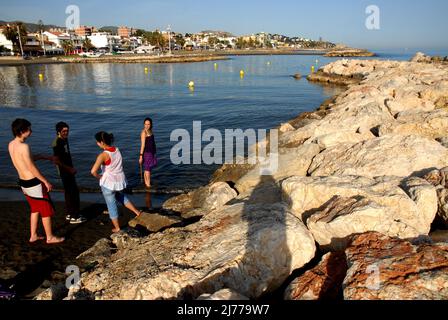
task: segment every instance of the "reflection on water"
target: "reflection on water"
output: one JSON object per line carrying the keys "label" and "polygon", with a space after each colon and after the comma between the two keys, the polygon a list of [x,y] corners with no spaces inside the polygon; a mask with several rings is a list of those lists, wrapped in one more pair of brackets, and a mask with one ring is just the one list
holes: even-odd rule
{"label": "reflection on water", "polygon": [[[50,146],[55,134],[54,125],[59,121],[67,121],[70,126],[70,147],[78,173],[77,179],[81,188],[98,189],[97,181],[90,176],[90,169],[99,151],[93,138],[95,133],[102,130],[112,132],[116,138],[116,144],[122,151],[127,178],[133,185],[143,189],[139,182],[138,158],[140,145],[139,135],[143,124],[143,119],[149,116],[154,119],[154,129],[160,162],[152,174],[153,190],[182,190],[205,184],[218,165],[173,165],[169,158],[170,151],[176,142],[170,142],[170,134],[174,129],[183,128],[192,132],[192,121],[202,121],[202,129],[215,128],[222,132],[226,129],[269,129],[297,116],[301,112],[316,109],[323,101],[337,93],[341,89],[311,84],[304,79],[297,81],[290,76],[299,72],[306,76],[317,57],[322,65],[336,59],[311,56],[249,56],[245,57],[235,57],[227,61],[217,61],[218,69],[214,67],[214,61],[188,64],[69,64],[34,65],[0,68],[0,153],[7,155],[7,143],[11,139],[10,124],[17,117],[27,118],[33,123],[33,134],[29,141],[34,153],[51,153]],[[8,157],[0,157],[0,185],[15,184],[17,177]],[[56,185],[60,185],[54,166],[48,163],[38,163],[39,167]],[[190,81],[195,81],[194,91],[187,88]],[[239,77],[240,69],[245,71],[244,79]],[[39,79],[39,72],[44,75],[43,81]]]}

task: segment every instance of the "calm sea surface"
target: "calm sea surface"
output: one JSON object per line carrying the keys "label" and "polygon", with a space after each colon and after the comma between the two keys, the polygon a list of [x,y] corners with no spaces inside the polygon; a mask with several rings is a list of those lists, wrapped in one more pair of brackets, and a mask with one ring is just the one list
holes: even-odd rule
{"label": "calm sea surface", "polygon": [[[32,123],[33,133],[29,140],[33,153],[51,154],[51,141],[55,138],[54,126],[59,120],[69,123],[71,130],[69,140],[74,163],[78,170],[78,183],[84,190],[96,190],[98,183],[89,173],[99,151],[93,136],[98,131],[112,132],[116,139],[115,145],[120,148],[124,158],[126,175],[132,186],[140,188],[138,158],[140,147],[139,135],[144,117],[153,118],[159,163],[152,176],[154,189],[162,193],[183,191],[206,184],[217,165],[173,165],[169,157],[171,148],[178,142],[170,142],[170,135],[173,130],[182,128],[192,132],[192,121],[201,121],[203,130],[210,128],[219,129],[224,135],[224,129],[270,129],[306,111],[314,110],[326,99],[338,93],[339,88],[325,87],[307,82],[305,78],[298,81],[290,76],[296,73],[308,74],[311,66],[318,60],[319,67],[335,60],[318,56],[248,56],[244,57],[232,57],[227,61],[217,61],[218,69],[214,68],[214,62],[183,64],[72,64],[0,67],[0,187],[16,185],[17,175],[8,156],[7,145],[12,138],[9,125],[16,117],[26,118]],[[54,166],[47,162],[37,162],[40,169],[57,186],[61,185]],[[400,53],[380,53],[380,59],[408,60],[415,52]],[[195,82],[194,92],[188,89],[189,80]],[[245,76],[242,80],[238,73],[243,68]],[[44,73],[44,81],[39,80],[38,73]],[[145,75],[144,67],[151,68]]]}

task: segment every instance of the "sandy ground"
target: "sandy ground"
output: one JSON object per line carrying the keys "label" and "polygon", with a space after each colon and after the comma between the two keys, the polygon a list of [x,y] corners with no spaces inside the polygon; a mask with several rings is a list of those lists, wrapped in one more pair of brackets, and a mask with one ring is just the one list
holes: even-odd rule
{"label": "sandy ground", "polygon": [[[18,297],[22,299],[27,299],[31,298],[54,282],[65,281],[66,277],[64,273],[67,266],[76,264],[75,259],[78,255],[91,247],[101,238],[108,238],[111,234],[112,226],[108,215],[102,214],[106,207],[103,203],[82,203],[82,212],[88,219],[86,223],[74,225],[65,220],[64,204],[60,202],[55,203],[56,214],[53,220],[53,229],[56,235],[66,237],[66,241],[59,245],[47,245],[44,240],[33,244],[29,243],[30,214],[28,204],[23,201],[0,201],[0,279],[1,283],[8,286],[13,285]],[[121,213],[120,220],[121,227],[125,227],[128,221],[133,218],[134,214],[127,210],[120,208]],[[39,229],[40,235],[44,235],[43,228],[40,222]]]}

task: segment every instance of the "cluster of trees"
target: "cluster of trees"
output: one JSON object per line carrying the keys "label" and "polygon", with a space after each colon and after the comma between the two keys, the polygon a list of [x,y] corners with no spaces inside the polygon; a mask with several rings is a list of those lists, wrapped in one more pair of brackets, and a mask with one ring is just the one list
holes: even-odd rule
{"label": "cluster of trees", "polygon": [[[25,25],[19,22],[15,25],[10,25],[5,27],[7,28],[3,31],[3,33],[7,40],[11,41],[13,45],[13,51],[16,52],[20,52],[20,42],[21,40],[23,46],[26,43],[27,39],[27,31]],[[19,34],[20,36],[20,41],[19,38]]]}
{"label": "cluster of trees", "polygon": [[153,31],[147,31],[140,29],[138,29],[135,34],[135,36],[144,38],[143,39],[143,40],[153,46],[156,46],[160,48],[163,48],[168,45],[168,42],[162,34],[161,32],[157,31],[151,32]]}
{"label": "cluster of trees", "polygon": [[255,39],[250,38],[248,41],[244,40],[241,36],[240,38],[237,38],[236,45],[236,47],[239,49],[252,48],[258,48],[265,47],[272,48],[272,46],[271,42],[267,41],[264,43],[261,42]]}

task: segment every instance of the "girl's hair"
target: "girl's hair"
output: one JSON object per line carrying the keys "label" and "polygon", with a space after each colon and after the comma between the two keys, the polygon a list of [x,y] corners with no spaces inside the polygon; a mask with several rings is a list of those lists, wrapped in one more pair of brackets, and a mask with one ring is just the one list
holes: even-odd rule
{"label": "girl's hair", "polygon": [[106,145],[111,146],[114,140],[113,134],[104,132],[105,131],[101,131],[97,133],[96,132],[95,137],[96,141],[105,143]]}
{"label": "girl's hair", "polygon": [[146,119],[145,117],[144,123],[147,121],[151,122],[150,123],[150,128],[149,133],[152,134],[153,132],[153,122],[151,118],[147,117]]}

